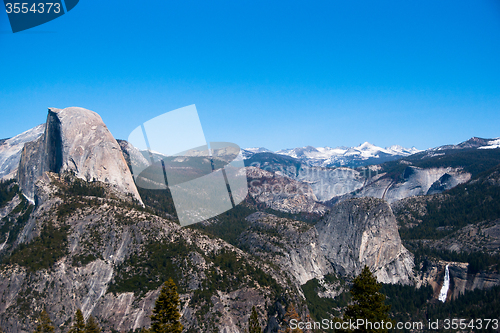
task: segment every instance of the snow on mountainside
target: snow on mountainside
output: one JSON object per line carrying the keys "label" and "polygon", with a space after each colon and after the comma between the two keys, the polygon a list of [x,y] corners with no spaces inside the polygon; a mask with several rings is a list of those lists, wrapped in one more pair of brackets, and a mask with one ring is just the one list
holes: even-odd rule
{"label": "snow on mountainside", "polygon": [[468,149],[472,148],[483,149],[491,149],[500,148],[500,137],[492,139],[488,139],[476,137],[472,137],[472,138],[468,140],[455,145],[445,145],[438,147],[429,149],[429,151],[437,151],[451,149]]}
{"label": "snow on mountainside", "polygon": [[17,171],[21,155],[21,152],[25,144],[25,143],[33,141],[39,138],[43,133],[45,128],[45,124],[41,124],[16,136],[9,139],[0,140],[0,180],[5,180],[15,178]]}
{"label": "snow on mountainside", "polygon": [[480,147],[477,149],[491,149],[500,148],[500,138],[495,138],[497,139],[489,140],[487,145],[485,146]]}
{"label": "snow on mountainside", "polygon": [[338,147],[334,148],[326,147],[315,148],[310,146],[299,148],[279,150],[275,153],[288,156],[299,159],[311,166],[322,166],[320,167],[355,165],[370,163],[375,164],[411,155],[421,151],[414,147],[410,148],[406,148],[396,145],[386,148],[378,147],[370,143],[366,142],[356,147]]}
{"label": "snow on mountainside", "polygon": [[242,149],[242,152],[244,159],[247,159],[257,153],[271,153],[273,152],[263,147],[260,147],[256,148],[248,148]]}
{"label": "snow on mountainside", "polygon": [[[423,151],[414,147],[410,148],[406,148],[398,145],[382,148],[366,142],[356,147],[348,147],[342,146],[334,148],[328,147],[314,147],[310,146],[280,150],[274,153],[297,159],[306,165],[314,167],[353,167],[364,166],[383,163],[412,155],[418,153],[423,153],[422,158],[436,156],[436,154],[445,154],[440,151],[462,149],[493,149],[500,148],[500,138],[488,139],[475,137],[458,144],[440,146]],[[242,150],[244,158],[247,159],[258,153],[271,153],[273,152],[265,148],[247,148]]]}
{"label": "snow on mountainside", "polygon": [[422,159],[427,158],[431,158],[437,156],[442,156],[452,154],[457,151],[469,149],[488,150],[500,148],[500,137],[489,139],[481,138],[477,137],[473,137],[466,141],[456,144],[445,145],[433,148],[428,149],[415,156]]}

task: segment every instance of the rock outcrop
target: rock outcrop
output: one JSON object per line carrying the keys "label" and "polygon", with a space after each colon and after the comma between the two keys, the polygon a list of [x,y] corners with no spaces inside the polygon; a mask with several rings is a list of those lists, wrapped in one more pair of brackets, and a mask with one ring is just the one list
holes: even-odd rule
{"label": "rock outcrop", "polygon": [[312,226],[304,222],[284,218],[280,218],[274,215],[261,212],[257,212],[247,217],[247,220],[251,223],[251,227],[240,236],[239,241],[243,247],[249,249],[250,253],[267,261],[273,262],[292,277],[292,281],[297,287],[314,278],[320,278],[327,274],[334,273],[334,268],[330,262],[326,259],[322,249],[318,245],[318,234],[316,229]]}
{"label": "rock outcrop", "polygon": [[0,180],[4,180],[11,179],[16,177],[19,163],[22,151],[26,143],[36,140],[43,134],[45,128],[45,124],[41,124],[10,139],[0,140]]}
{"label": "rock outcrop", "polygon": [[500,250],[500,219],[492,221],[486,221],[476,224],[470,224],[453,232],[449,235],[437,240],[425,240],[425,246],[440,251],[446,251],[459,253],[464,252],[464,253],[483,252],[492,255],[498,254]]}
{"label": "rock outcrop", "polygon": [[70,107],[61,110],[53,108],[49,109],[44,132],[39,139],[25,144],[20,160],[18,174],[18,180],[24,195],[31,201],[35,202],[35,181],[47,171],[58,173],[68,171],[72,172],[79,178],[89,181],[99,181],[113,185],[120,192],[130,195],[137,200],[142,202],[121,151],[120,147],[98,114],[82,108]]}
{"label": "rock outcrop", "polygon": [[471,173],[464,172],[462,168],[453,168],[449,167],[443,168],[421,168],[408,166],[403,174],[403,181],[397,182],[390,178],[382,177],[362,188],[356,195],[356,197],[371,197],[382,198],[386,200],[390,203],[409,197],[423,195],[440,193],[445,190],[450,189],[471,179]]}
{"label": "rock outcrop", "polygon": [[125,159],[130,169],[135,168],[138,170],[143,170],[150,166],[150,162],[146,159],[140,151],[126,140],[117,140],[118,143],[121,149]]}
{"label": "rock outcrop", "polygon": [[396,220],[389,205],[383,200],[372,198],[364,198],[360,199],[353,199],[342,202],[333,207],[325,219],[316,225],[319,245],[322,249],[326,257],[334,266],[337,272],[347,275],[358,275],[365,265],[371,268],[380,282],[389,283],[399,283],[408,284],[413,283],[413,255],[402,245],[398,230]]}
{"label": "rock outcrop", "polygon": [[373,271],[379,282],[388,283],[414,284],[413,255],[402,245],[395,218],[389,205],[383,200],[371,198],[347,200],[337,205],[319,222],[313,227],[303,222],[286,219],[263,213],[254,213],[246,219],[252,223],[252,227],[240,236],[240,243],[255,255],[274,262],[294,277],[296,284],[301,285],[314,278],[321,278],[327,274],[334,273],[351,277],[359,274],[365,264]]}
{"label": "rock outcrop", "polygon": [[247,174],[249,189],[249,193],[257,202],[265,205],[270,208],[281,211],[292,213],[310,213],[322,215],[327,211],[326,207],[318,203],[313,191],[309,185],[295,180],[286,176],[253,167],[247,167]]}
{"label": "rock outcrop", "polygon": [[312,167],[302,166],[293,179],[309,184],[318,200],[324,202],[343,195],[348,194],[363,187],[366,181],[366,178],[370,172],[368,168],[357,170],[343,167],[331,168]]}

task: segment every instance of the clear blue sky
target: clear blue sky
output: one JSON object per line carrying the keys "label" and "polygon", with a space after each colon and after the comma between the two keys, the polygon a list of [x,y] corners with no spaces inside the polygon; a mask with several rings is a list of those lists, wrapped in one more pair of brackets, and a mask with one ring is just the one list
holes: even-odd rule
{"label": "clear blue sky", "polygon": [[3,5],[0,14],[0,138],[10,137],[45,121],[47,107],[81,106],[99,113],[116,138],[125,138],[139,124],[167,111],[195,103],[208,141],[230,141],[245,147],[263,146],[274,150],[308,145],[319,146],[352,146],[368,141],[380,146],[396,144],[424,148],[463,141],[473,136],[500,137],[500,0],[453,1],[273,1],[241,0],[219,1],[102,1],[82,0],[71,12],[51,22],[24,32],[12,34]]}

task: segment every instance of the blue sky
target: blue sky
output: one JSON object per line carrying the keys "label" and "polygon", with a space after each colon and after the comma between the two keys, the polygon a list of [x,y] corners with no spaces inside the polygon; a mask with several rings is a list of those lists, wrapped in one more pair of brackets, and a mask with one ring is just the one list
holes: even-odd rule
{"label": "blue sky", "polygon": [[352,146],[368,141],[380,146],[398,144],[423,149],[444,144],[461,142],[473,136],[500,137],[500,0],[470,1],[253,1],[100,1],[82,0],[72,11],[55,20],[24,32],[12,34],[5,11],[0,12],[0,138],[10,137],[45,121],[47,107],[80,106],[98,112],[116,138],[125,138],[138,125],[162,113],[195,103],[208,141],[230,141],[245,147],[263,146],[274,150],[308,145],[319,146]]}

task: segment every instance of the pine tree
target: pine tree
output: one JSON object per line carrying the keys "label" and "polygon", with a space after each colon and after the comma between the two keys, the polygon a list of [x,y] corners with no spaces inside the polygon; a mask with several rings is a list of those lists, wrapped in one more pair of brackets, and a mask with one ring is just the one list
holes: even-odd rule
{"label": "pine tree", "polygon": [[81,310],[79,309],[78,309],[75,314],[75,317],[74,322],[68,333],[85,333],[85,321]]}
{"label": "pine tree", "polygon": [[[379,323],[391,321],[388,315],[391,306],[385,304],[385,300],[386,296],[380,292],[381,286],[371,272],[369,268],[365,265],[362,271],[354,280],[350,292],[352,296],[353,304],[348,306],[344,316],[344,321],[351,319],[352,320],[362,319],[374,323],[378,322]],[[360,326],[353,332],[387,332],[386,325],[377,330],[372,327]]]}
{"label": "pine tree", "polygon": [[248,327],[249,333],[262,333],[262,329],[259,322],[258,318],[258,314],[256,310],[255,306],[253,306],[251,312],[251,314],[248,321]]}
{"label": "pine tree", "polygon": [[93,316],[90,316],[87,321],[85,327],[85,333],[100,333],[101,331],[101,329],[97,322]]}
{"label": "pine tree", "polygon": [[178,333],[182,332],[183,326],[180,322],[180,317],[179,309],[180,301],[176,285],[171,278],[165,282],[158,298],[155,304],[151,318],[152,323],[151,327],[151,331],[157,333]]}
{"label": "pine tree", "polygon": [[48,314],[45,309],[40,313],[39,324],[34,332],[37,333],[54,333],[55,329],[54,326],[51,325],[52,323]]}
{"label": "pine tree", "polygon": [[284,331],[280,329],[280,333],[303,333],[303,330],[299,329],[300,328],[292,329],[290,326],[290,322],[293,318],[294,319],[298,322],[302,321],[296,310],[292,303],[290,304],[285,315],[284,321],[286,327]]}

